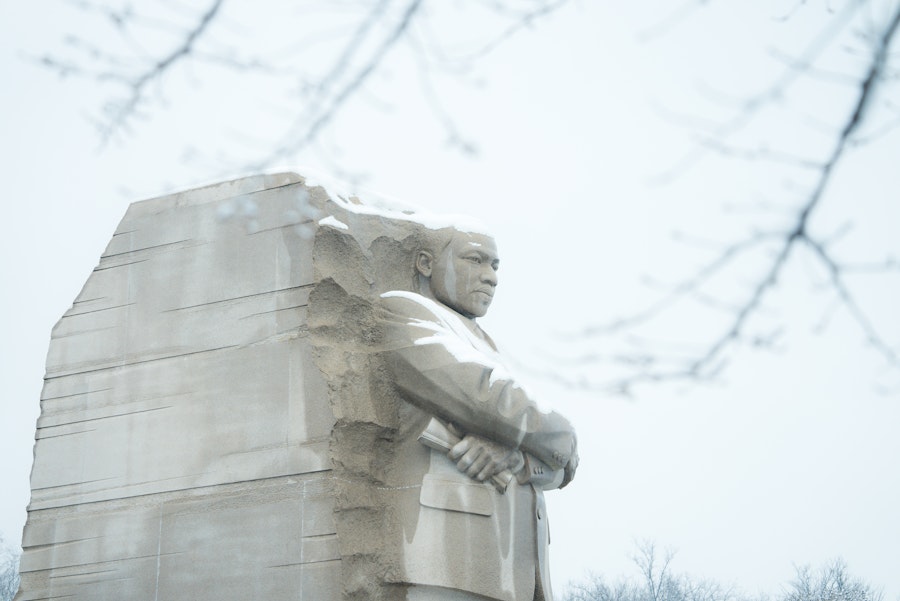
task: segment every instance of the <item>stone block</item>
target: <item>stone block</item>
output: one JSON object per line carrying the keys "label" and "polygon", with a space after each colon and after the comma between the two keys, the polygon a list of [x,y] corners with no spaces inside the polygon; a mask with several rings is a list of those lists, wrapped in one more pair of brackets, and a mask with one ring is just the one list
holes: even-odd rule
{"label": "stone block", "polygon": [[315,364],[307,326],[307,307],[313,283],[313,217],[326,199],[324,192],[308,190],[294,173],[250,177],[132,204],[78,297],[53,330],[37,426],[31,500],[23,543],[21,599],[339,599],[341,564],[334,521],[329,442],[334,421],[324,380]]}

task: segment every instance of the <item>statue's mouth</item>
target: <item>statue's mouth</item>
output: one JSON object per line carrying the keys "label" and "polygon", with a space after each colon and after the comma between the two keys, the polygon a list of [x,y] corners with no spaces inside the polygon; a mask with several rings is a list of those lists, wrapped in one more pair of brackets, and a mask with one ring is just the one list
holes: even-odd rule
{"label": "statue's mouth", "polygon": [[494,297],[493,296],[493,291],[483,289],[479,289],[474,291],[477,293],[480,293],[485,295],[490,298]]}

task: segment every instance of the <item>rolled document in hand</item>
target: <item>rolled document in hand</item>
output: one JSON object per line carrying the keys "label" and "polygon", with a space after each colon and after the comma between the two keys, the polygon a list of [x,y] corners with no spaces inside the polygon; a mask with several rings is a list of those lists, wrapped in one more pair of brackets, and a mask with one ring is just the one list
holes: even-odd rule
{"label": "rolled document in hand", "polygon": [[[433,449],[447,453],[461,440],[461,437],[455,433],[444,423],[436,418],[432,418],[427,426],[419,436],[418,439],[421,443]],[[504,470],[491,477],[490,481],[498,492],[503,494],[514,477],[512,473],[508,470]]]}

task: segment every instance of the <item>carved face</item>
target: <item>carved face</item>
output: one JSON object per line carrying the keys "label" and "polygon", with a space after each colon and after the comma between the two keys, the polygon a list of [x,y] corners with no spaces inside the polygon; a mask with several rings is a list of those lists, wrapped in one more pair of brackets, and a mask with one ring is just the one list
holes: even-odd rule
{"label": "carved face", "polygon": [[430,279],[430,292],[434,299],[467,317],[480,317],[485,315],[492,301],[493,295],[498,282],[497,273],[499,266],[499,258],[495,242],[491,237],[480,234],[456,232],[448,246],[436,258],[424,251],[420,253],[417,259],[417,270]]}

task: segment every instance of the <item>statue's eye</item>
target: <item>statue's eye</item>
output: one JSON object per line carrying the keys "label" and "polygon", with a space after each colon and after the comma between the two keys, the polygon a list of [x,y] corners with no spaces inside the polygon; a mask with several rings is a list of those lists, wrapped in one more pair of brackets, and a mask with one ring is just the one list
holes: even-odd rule
{"label": "statue's eye", "polygon": [[474,255],[466,257],[467,260],[476,264],[481,264],[482,260],[480,256]]}

